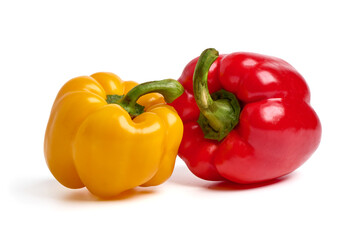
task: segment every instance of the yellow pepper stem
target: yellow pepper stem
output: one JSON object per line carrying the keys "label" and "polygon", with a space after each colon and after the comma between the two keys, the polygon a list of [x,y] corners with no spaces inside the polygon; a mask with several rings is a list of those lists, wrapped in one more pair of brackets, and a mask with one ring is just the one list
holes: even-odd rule
{"label": "yellow pepper stem", "polygon": [[133,118],[139,115],[144,112],[144,107],[136,103],[139,98],[144,95],[150,93],[158,93],[162,95],[167,103],[170,103],[180,96],[181,96],[184,91],[183,87],[178,81],[171,79],[164,79],[166,80],[154,81],[148,82],[140,84],[131,89],[125,96],[113,95],[108,95],[106,100],[109,104],[114,103],[119,105],[125,109],[130,115]]}

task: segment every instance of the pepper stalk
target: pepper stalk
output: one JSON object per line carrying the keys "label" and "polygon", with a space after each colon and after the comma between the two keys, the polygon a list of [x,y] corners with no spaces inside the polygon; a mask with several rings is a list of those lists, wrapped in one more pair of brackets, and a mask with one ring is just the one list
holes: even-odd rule
{"label": "pepper stalk", "polygon": [[181,96],[184,91],[183,87],[178,81],[171,79],[165,79],[163,80],[146,82],[138,85],[133,88],[125,95],[107,95],[107,100],[106,98],[107,103],[111,104],[111,103],[119,105],[127,111],[132,118],[137,116],[144,112],[144,106],[140,105],[136,103],[139,98],[144,95],[150,93],[160,93],[164,98],[167,103],[170,103],[180,96]]}
{"label": "pepper stalk", "polygon": [[195,68],[193,79],[193,87],[195,99],[200,111],[198,122],[204,134],[204,138],[220,141],[228,135],[234,127],[238,124],[239,120],[240,110],[241,110],[239,102],[234,94],[223,89],[210,95],[207,82],[208,72],[213,62],[217,59],[219,55],[218,51],[212,48],[210,48],[203,51],[199,58]]}

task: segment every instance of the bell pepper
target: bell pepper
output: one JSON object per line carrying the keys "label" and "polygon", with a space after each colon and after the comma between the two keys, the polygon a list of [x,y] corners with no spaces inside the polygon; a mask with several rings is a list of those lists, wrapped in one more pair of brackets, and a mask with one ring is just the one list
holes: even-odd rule
{"label": "bell pepper", "polygon": [[140,84],[130,81],[123,81],[113,73],[96,73],[90,76],[76,77],[67,82],[60,90],[53,105],[46,131],[44,145],[45,158],[50,171],[58,181],[66,187],[75,189],[85,187],[93,194],[100,197],[113,197],[126,190],[139,186],[150,186],[159,185],[169,178],[173,171],[176,156],[183,132],[182,122],[175,110],[164,102],[171,102],[183,93],[183,87],[175,80],[168,79]]}
{"label": "bell pepper", "polygon": [[219,55],[215,49],[206,49],[199,58],[194,59],[187,65],[178,81],[185,87],[185,93],[171,104],[178,112],[184,123],[184,135],[179,150],[179,155],[195,175],[205,180],[227,180],[242,184],[257,183],[281,177],[295,170],[307,160],[317,148],[320,142],[321,134],[321,125],[318,117],[310,105],[310,94],[309,89],[303,77],[288,63],[278,58],[252,53],[237,52],[225,55]]}

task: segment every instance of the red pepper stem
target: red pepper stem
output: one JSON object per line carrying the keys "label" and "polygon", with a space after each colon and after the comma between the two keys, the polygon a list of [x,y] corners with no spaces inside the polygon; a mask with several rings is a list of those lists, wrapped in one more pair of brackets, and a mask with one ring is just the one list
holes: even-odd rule
{"label": "red pepper stem", "polygon": [[210,95],[207,82],[208,72],[213,62],[217,59],[219,54],[217,50],[210,48],[204,51],[200,56],[196,65],[193,78],[193,83],[194,97],[201,113],[199,117],[198,122],[203,131],[206,138],[221,141],[237,124],[239,120],[240,106],[238,101],[235,95],[225,90],[221,90]]}
{"label": "red pepper stem", "polygon": [[209,121],[212,128],[217,131],[222,127],[222,123],[213,113],[214,109],[214,102],[210,94],[208,89],[208,85],[207,81],[209,69],[214,61],[218,58],[218,51],[214,49],[208,49],[203,52],[199,58],[194,72],[193,87],[195,99],[198,106],[201,112]]}

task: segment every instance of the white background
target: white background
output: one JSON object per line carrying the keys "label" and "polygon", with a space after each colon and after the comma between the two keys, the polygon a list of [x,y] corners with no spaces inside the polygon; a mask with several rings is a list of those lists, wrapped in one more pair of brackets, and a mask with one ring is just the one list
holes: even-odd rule
{"label": "white background", "polygon": [[[21,1],[2,1],[0,3],[0,131],[0,202],[0,239],[234,239],[360,239],[360,199],[359,195],[360,171],[359,109],[360,55],[360,8],[356,1],[183,1]],[[208,47],[215,47],[222,53],[249,51],[280,57],[292,64],[305,78],[310,86],[313,106],[321,119],[323,130],[321,145],[313,156],[293,174],[276,183],[253,187],[203,181],[193,176],[179,158],[172,177],[161,186],[150,188],[137,188],[112,201],[99,201],[85,190],[69,190],[57,183],[48,170],[43,155],[43,138],[52,103],[60,87],[71,78],[100,71],[109,71],[118,74],[122,79],[143,82],[171,77],[177,79],[187,63]]]}

